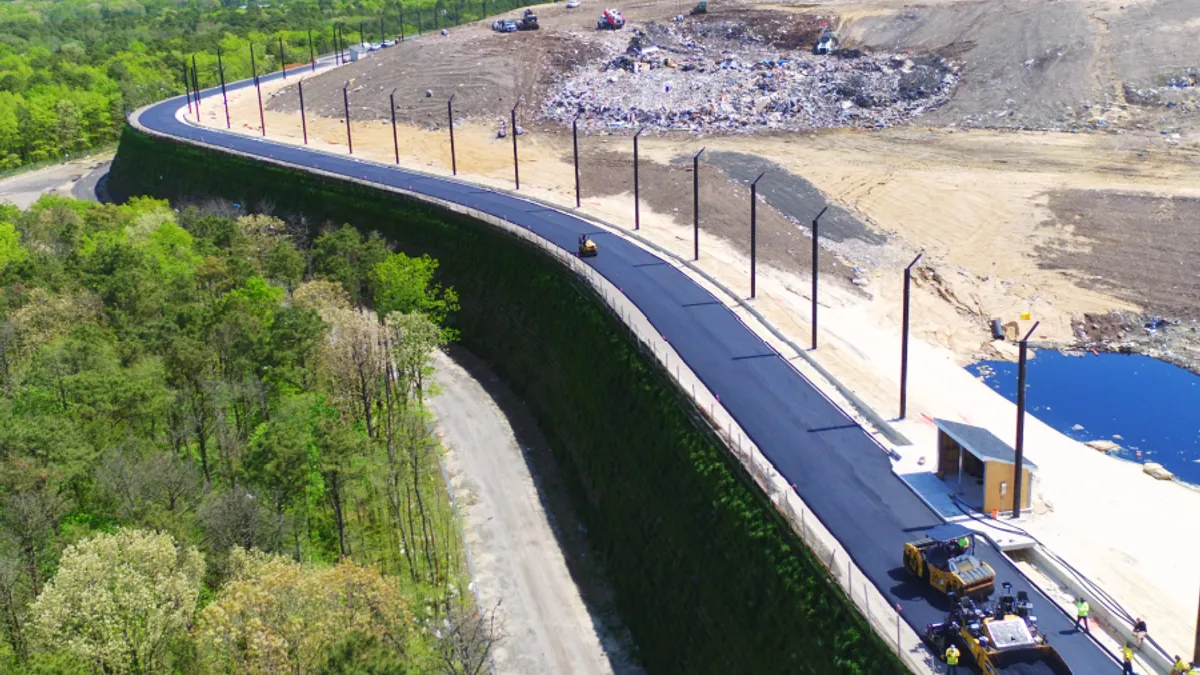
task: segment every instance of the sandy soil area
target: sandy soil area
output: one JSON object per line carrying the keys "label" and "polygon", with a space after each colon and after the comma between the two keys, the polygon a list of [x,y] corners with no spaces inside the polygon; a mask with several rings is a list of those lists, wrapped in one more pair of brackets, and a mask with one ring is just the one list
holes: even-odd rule
{"label": "sandy soil area", "polygon": [[441,390],[429,401],[446,454],[447,465],[463,516],[480,603],[487,609],[496,609],[503,638],[494,653],[496,672],[504,675],[611,674],[635,675],[643,671],[628,659],[630,638],[620,622],[603,572],[579,527],[550,450],[527,411],[478,358],[454,348],[448,354],[435,354],[436,382]]}

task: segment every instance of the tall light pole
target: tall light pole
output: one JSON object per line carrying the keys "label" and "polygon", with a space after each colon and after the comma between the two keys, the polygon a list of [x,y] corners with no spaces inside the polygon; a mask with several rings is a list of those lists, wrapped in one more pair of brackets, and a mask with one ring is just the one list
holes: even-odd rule
{"label": "tall light pole", "polygon": [[349,153],[351,155],[353,154],[353,150],[351,130],[351,124],[349,112],[348,97],[348,88],[350,83],[348,80],[343,88],[343,92],[345,116]]}
{"label": "tall light pole", "polygon": [[266,137],[265,124],[265,117],[263,108],[261,90],[259,78],[256,71],[256,62],[252,42],[250,45],[250,51],[252,63],[252,74],[257,93],[260,112],[260,123],[262,136]]}
{"label": "tall light pole", "polygon": [[702,148],[693,158],[693,200],[694,260],[699,260],[699,247],[698,243],[699,225],[699,161],[700,157],[706,148]]}
{"label": "tall light pole", "polygon": [[1017,398],[1017,420],[1016,431],[1013,503],[1012,518],[1019,518],[1021,505],[1024,440],[1025,400],[1027,352],[1027,342],[1039,325],[1040,321],[1034,324],[1019,343],[1018,383]]}
{"label": "tall light pole", "polygon": [[303,79],[298,82],[299,101],[300,105],[300,111],[302,119],[302,128],[304,143],[306,146],[308,143],[305,110],[303,91]]}
{"label": "tall light pole", "polygon": [[453,92],[447,103],[449,135],[450,139],[450,145],[452,164],[452,175],[457,175],[455,146],[454,133],[454,121],[452,104],[456,94]]}
{"label": "tall light pole", "polygon": [[223,70],[222,52],[218,45],[217,52],[221,89],[227,123],[227,129],[231,129],[231,125],[229,109],[227,97],[225,80]]}
{"label": "tall light pole", "polygon": [[284,45],[281,34],[279,37],[280,60],[281,62],[281,71],[283,79],[286,79],[286,60],[284,50]]}
{"label": "tall light pole", "polygon": [[193,89],[195,94],[197,119],[199,121],[201,97],[201,92],[198,80],[198,71],[195,54],[193,52],[192,59],[192,67]]}
{"label": "tall light pole", "polygon": [[576,115],[572,122],[573,142],[574,170],[576,204],[576,208],[580,208],[581,203],[580,198],[580,183],[579,160],[578,140],[577,127],[578,115]]}
{"label": "tall light pole", "polygon": [[395,159],[395,163],[399,166],[399,160],[398,139],[396,123],[395,106],[394,96],[395,92],[398,88],[394,88],[389,96],[390,104],[391,123],[392,125],[394,145]]}
{"label": "tall light pole", "polygon": [[824,207],[812,221],[812,276],[811,299],[811,349],[816,350],[818,342],[818,286],[819,264],[819,218],[827,211],[828,207]]}
{"label": "tall light pole", "polygon": [[315,58],[315,53],[313,45],[312,34],[311,28],[308,32],[308,42],[310,49],[310,59],[311,71],[315,73],[315,67],[316,63]]}
{"label": "tall light pole", "polygon": [[911,269],[922,259],[923,253],[917,255],[904,271],[902,321],[902,345],[900,383],[899,419],[903,420],[906,416],[908,360],[910,308]]}
{"label": "tall light pole", "polygon": [[516,111],[519,104],[514,105],[511,111],[511,129],[514,163],[514,174],[516,190],[520,190],[519,173],[518,146],[517,139],[517,130]]}
{"label": "tall light pole", "polygon": [[640,135],[644,130],[644,126],[636,132],[633,138],[633,158],[634,180],[635,212],[635,230],[640,230],[640,191],[639,168],[639,155],[638,140]]}
{"label": "tall light pole", "polygon": [[757,186],[758,182],[762,179],[766,172],[764,170],[751,184],[751,207],[750,252],[751,257],[750,284],[750,295],[751,299],[756,298],[756,220]]}

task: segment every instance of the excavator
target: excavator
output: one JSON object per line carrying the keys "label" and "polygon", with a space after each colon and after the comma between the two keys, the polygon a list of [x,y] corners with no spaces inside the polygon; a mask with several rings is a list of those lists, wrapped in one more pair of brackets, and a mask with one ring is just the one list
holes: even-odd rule
{"label": "excavator", "polygon": [[983,675],[1073,675],[1072,671],[1060,654],[1049,645],[1047,635],[1038,629],[1036,616],[1032,614],[1032,605],[1024,591],[1012,596],[1011,583],[1005,582],[1002,593],[994,604],[977,604],[972,598],[949,596],[952,606],[945,622],[927,625],[925,638],[936,654],[943,655],[951,643],[959,648],[968,667],[973,663]]}
{"label": "excavator", "polygon": [[587,257],[593,257],[597,255],[598,251],[597,246],[594,241],[589,238],[587,234],[580,234],[578,241],[578,256],[582,258]]}
{"label": "excavator", "polygon": [[948,594],[978,596],[990,594],[994,587],[995,572],[992,567],[975,556],[975,533],[961,524],[947,523],[927,530],[922,538],[905,544],[903,558],[905,568],[912,574],[923,579],[935,589]]}

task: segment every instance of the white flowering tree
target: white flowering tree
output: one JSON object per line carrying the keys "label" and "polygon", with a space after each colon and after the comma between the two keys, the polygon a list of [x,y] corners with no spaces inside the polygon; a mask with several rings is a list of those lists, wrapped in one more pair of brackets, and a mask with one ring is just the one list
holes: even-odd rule
{"label": "white flowering tree", "polygon": [[116,673],[160,673],[170,640],[192,624],[204,568],[203,556],[193,547],[177,546],[170,534],[124,529],[112,534],[97,535],[65,549],[57,572],[30,608],[35,643],[44,650],[65,650],[94,664],[100,671]]}

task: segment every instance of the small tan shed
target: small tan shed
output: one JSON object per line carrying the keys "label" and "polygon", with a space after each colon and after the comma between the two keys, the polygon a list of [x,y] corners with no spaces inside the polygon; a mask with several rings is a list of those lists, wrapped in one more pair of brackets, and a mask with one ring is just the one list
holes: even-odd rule
{"label": "small tan shed", "polygon": [[[947,420],[934,419],[938,432],[938,456],[937,475],[942,481],[959,486],[959,493],[968,504],[987,513],[1012,510],[1015,472],[1015,450],[985,428]],[[1022,461],[1021,510],[1030,509],[1033,489],[1033,475],[1038,467],[1026,458]]]}

